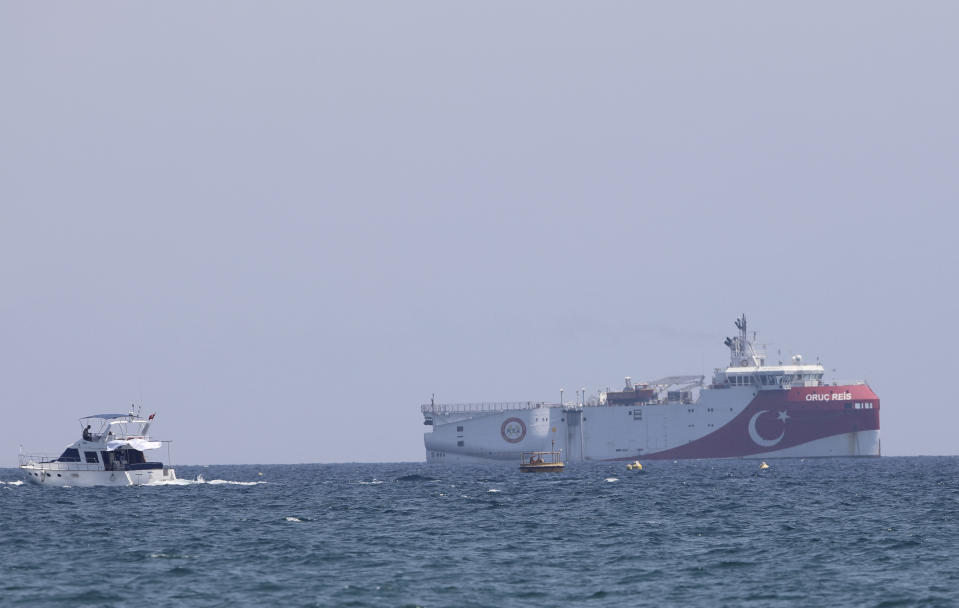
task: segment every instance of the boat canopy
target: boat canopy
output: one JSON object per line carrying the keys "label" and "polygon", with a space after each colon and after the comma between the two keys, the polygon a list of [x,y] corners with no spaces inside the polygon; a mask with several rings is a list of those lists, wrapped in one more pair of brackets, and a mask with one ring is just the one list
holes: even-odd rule
{"label": "boat canopy", "polygon": [[107,419],[128,418],[133,414],[97,414],[81,418],[81,420],[90,419]]}
{"label": "boat canopy", "polygon": [[139,438],[130,438],[132,439],[112,440],[107,442],[107,451],[113,451],[123,446],[127,446],[140,451],[158,449],[163,446],[161,441],[151,441]]}

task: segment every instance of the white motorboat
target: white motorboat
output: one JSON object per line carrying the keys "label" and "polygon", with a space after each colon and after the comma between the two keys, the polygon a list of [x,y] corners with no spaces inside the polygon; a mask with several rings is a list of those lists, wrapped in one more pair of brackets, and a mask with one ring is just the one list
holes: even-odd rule
{"label": "white motorboat", "polygon": [[[60,457],[20,453],[20,466],[29,481],[42,485],[69,486],[119,486],[140,485],[177,479],[171,461],[171,441],[154,441],[148,435],[155,413],[144,419],[137,413],[131,412],[127,414],[98,414],[81,418],[82,438],[66,447]],[[161,449],[165,445],[167,449],[167,463],[147,460],[145,451]]]}

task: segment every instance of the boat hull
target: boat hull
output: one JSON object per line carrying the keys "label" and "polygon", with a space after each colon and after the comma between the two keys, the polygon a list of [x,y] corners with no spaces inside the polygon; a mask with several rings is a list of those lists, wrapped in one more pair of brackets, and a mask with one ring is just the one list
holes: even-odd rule
{"label": "boat hull", "polygon": [[565,467],[563,463],[558,463],[552,464],[524,464],[519,467],[521,472],[538,473],[561,472],[565,470]]}
{"label": "boat hull", "polygon": [[160,469],[118,471],[74,470],[25,465],[20,467],[29,482],[44,486],[74,487],[119,486],[146,485],[171,481],[176,479],[175,469],[169,467]]}

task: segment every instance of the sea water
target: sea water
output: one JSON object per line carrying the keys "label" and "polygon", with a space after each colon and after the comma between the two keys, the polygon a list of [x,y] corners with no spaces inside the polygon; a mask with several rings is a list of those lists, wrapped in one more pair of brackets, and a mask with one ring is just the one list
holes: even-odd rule
{"label": "sea water", "polygon": [[625,463],[571,464],[564,473],[523,474],[513,464],[451,467],[421,464],[367,464],[179,467],[180,482],[161,486],[118,488],[56,488],[25,485],[17,469],[0,469],[0,605],[7,606],[503,606],[959,606],[959,457],[886,458],[775,460],[762,472],[756,460],[644,462],[645,472],[627,471]]}

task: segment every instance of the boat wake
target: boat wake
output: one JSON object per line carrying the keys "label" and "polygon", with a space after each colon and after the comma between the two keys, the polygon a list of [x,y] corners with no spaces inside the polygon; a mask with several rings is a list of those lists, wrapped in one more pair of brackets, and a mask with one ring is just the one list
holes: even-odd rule
{"label": "boat wake", "polygon": [[268,483],[264,481],[237,481],[217,479],[205,480],[202,475],[198,475],[196,479],[192,480],[186,479],[160,480],[143,485],[150,486],[182,486],[205,485],[224,485],[247,486],[253,486]]}

